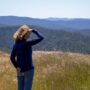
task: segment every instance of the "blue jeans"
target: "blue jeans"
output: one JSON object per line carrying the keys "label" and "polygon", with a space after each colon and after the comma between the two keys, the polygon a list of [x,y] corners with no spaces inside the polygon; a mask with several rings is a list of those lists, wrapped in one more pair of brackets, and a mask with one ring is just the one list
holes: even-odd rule
{"label": "blue jeans", "polygon": [[18,90],[32,90],[32,86],[34,74],[34,69],[24,72],[24,75],[20,76],[17,76],[18,84]]}

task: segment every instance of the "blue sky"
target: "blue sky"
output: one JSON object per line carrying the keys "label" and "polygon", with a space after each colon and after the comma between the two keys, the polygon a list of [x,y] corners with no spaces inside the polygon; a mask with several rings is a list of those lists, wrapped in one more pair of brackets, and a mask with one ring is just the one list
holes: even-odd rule
{"label": "blue sky", "polygon": [[0,16],[14,15],[19,16],[23,16],[37,18],[46,18],[50,17],[65,18],[90,18],[90,0],[0,0]]}

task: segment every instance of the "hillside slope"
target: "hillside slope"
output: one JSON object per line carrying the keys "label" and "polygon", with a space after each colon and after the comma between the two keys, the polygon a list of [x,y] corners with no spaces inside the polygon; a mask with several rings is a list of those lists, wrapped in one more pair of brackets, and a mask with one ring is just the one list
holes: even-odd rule
{"label": "hillside slope", "polygon": [[[33,90],[90,90],[90,55],[85,55],[76,53],[72,53],[54,52],[50,52],[37,51],[33,52],[33,62],[35,66],[35,74],[33,84]],[[0,90],[16,90],[17,84],[16,85],[17,80],[16,79],[16,75],[15,70],[9,59],[9,55],[5,53],[1,52],[0,53]]]}
{"label": "hillside slope", "polygon": [[[45,38],[44,40],[37,45],[34,46],[33,49],[36,50],[52,51],[58,51],[73,52],[77,52],[90,54],[90,36],[80,34],[80,33],[69,32],[61,30],[62,31],[48,29],[40,27],[34,26],[29,26],[31,27],[42,33]],[[17,30],[18,26],[16,28],[16,26],[14,27],[0,27],[0,50],[2,50],[6,52],[6,51],[10,52],[11,49],[13,44],[14,44],[14,42],[13,38],[12,38],[15,31]],[[33,38],[37,38],[33,36],[37,36],[32,34],[30,35],[34,37]],[[30,39],[32,39],[32,38],[31,36]]]}

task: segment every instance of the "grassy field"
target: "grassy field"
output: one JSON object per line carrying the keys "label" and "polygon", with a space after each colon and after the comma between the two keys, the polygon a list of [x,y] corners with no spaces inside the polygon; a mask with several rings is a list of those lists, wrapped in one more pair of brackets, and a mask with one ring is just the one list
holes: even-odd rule
{"label": "grassy field", "polygon": [[[33,62],[35,66],[35,74],[33,84],[33,90],[90,90],[90,55],[86,55],[74,53],[53,52],[45,52],[35,51],[37,52],[33,52]],[[10,61],[9,56],[8,54],[0,52],[0,90],[17,90],[17,83],[15,70],[13,66]]]}

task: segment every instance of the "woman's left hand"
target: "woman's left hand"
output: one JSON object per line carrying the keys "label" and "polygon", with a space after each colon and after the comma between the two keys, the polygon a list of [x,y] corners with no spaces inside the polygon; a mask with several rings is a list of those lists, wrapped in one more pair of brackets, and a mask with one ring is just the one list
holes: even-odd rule
{"label": "woman's left hand", "polygon": [[22,69],[18,67],[16,70],[17,71],[17,75],[19,75],[21,70]]}

